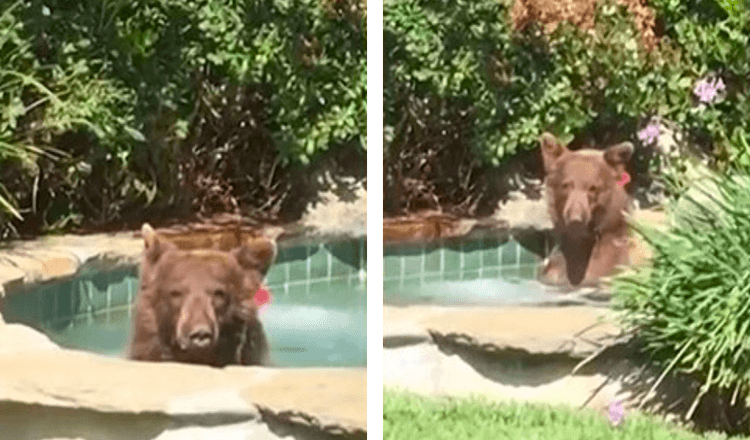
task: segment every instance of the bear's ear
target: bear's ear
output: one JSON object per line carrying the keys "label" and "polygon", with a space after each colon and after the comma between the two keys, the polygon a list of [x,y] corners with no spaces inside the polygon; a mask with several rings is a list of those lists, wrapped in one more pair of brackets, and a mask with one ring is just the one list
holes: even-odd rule
{"label": "bear's ear", "polygon": [[148,223],[144,223],[142,227],[141,234],[144,240],[144,255],[146,262],[153,264],[168,250],[177,248],[174,244],[167,241],[160,237]]}
{"label": "bear's ear", "polygon": [[274,240],[263,238],[258,238],[246,241],[243,245],[233,250],[232,253],[243,268],[248,269],[253,269],[257,270],[265,277],[277,255],[277,247]]}
{"label": "bear's ear", "polygon": [[634,151],[634,145],[628,141],[612,146],[604,150],[603,155],[605,161],[611,166],[618,170],[623,169],[627,163],[631,158]]}
{"label": "bear's ear", "polygon": [[560,144],[559,141],[551,134],[546,132],[541,135],[540,139],[544,169],[546,174],[550,173],[556,160],[563,154],[568,151],[566,147]]}

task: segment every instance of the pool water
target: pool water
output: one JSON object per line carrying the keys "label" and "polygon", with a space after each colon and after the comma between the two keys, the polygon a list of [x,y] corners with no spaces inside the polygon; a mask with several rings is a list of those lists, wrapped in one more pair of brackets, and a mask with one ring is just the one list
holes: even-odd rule
{"label": "pool water", "polygon": [[427,304],[449,306],[499,306],[517,304],[537,304],[550,302],[559,298],[555,289],[532,280],[508,280],[493,278],[457,281],[438,281],[392,289],[385,293],[384,302],[388,305],[400,305]]}
{"label": "pool water", "polygon": [[[267,276],[266,282],[273,297],[271,304],[260,314],[269,340],[271,361],[278,367],[366,367],[366,280],[365,238],[341,242],[313,244],[286,248],[280,247],[279,257]],[[73,279],[26,288],[22,291],[9,292],[1,304],[3,316],[7,322],[20,322],[42,330],[55,342],[64,347],[120,357],[126,356],[131,329],[133,306],[138,290],[138,267],[127,267],[106,272],[84,269]]]}
{"label": "pool water", "polygon": [[392,305],[429,304],[451,306],[499,306],[515,304],[535,304],[555,302],[559,300],[559,290],[536,281],[542,261],[551,249],[551,237],[544,233],[534,232],[523,234],[518,238],[508,235],[501,237],[459,238],[430,243],[393,244],[385,247],[384,268],[384,304]]}
{"label": "pool water", "polygon": [[[366,366],[366,306],[363,293],[351,289],[340,293],[350,294],[355,300],[343,305],[341,300],[334,304],[319,304],[309,305],[284,303],[283,297],[275,300],[261,316],[270,344],[272,361],[275,365],[291,367],[338,366]],[[83,325],[70,325],[58,331],[50,330],[46,332],[54,342],[65,347],[84,350],[119,357],[126,357],[132,322],[126,313],[104,322],[93,321]]]}

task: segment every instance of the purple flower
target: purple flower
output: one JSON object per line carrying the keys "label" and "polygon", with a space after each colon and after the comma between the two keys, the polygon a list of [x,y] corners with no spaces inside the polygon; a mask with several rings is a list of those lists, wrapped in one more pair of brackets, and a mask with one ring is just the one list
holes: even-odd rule
{"label": "purple flower", "polygon": [[719,93],[725,89],[725,86],[721,78],[711,80],[702,80],[697,83],[693,91],[696,96],[698,97],[701,102],[708,103],[713,101]]}
{"label": "purple flower", "polygon": [[622,422],[624,418],[624,409],[622,401],[617,400],[610,403],[608,411],[608,417],[610,421],[613,426],[619,426]]}
{"label": "purple flower", "polygon": [[653,143],[658,137],[660,133],[660,128],[658,123],[651,123],[638,133],[638,137],[645,145],[649,145]]}

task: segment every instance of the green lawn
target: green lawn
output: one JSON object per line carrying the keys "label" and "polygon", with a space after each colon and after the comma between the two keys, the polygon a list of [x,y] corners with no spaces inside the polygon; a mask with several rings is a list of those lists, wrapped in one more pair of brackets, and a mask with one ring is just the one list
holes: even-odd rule
{"label": "green lawn", "polygon": [[[476,398],[468,399],[429,399],[387,389],[384,394],[384,440],[405,440],[432,439],[461,440],[467,439],[570,440],[584,439],[589,440],[611,439],[632,440],[651,440],[672,439],[676,440],[727,439],[725,435],[714,433],[703,436],[642,414],[626,413],[624,422],[620,428],[613,428],[605,416],[592,410],[577,410],[572,408],[525,404],[495,403]],[[738,440],[748,437],[732,437]]]}

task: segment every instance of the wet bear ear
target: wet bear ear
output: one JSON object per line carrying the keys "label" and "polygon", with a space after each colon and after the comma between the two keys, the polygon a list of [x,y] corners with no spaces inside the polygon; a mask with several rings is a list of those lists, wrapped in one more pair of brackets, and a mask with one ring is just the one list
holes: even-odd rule
{"label": "wet bear ear", "polygon": [[176,249],[176,246],[172,243],[166,241],[158,234],[154,230],[148,223],[144,223],[142,227],[141,234],[144,240],[144,255],[146,262],[153,264],[167,251],[171,249]]}
{"label": "wet bear ear", "polygon": [[603,153],[604,160],[611,166],[620,171],[624,170],[625,166],[632,156],[634,151],[634,147],[632,143],[628,142],[624,142],[605,149]]}
{"label": "wet bear ear", "polygon": [[540,140],[542,150],[543,166],[544,164],[545,173],[549,174],[553,168],[554,164],[559,157],[568,151],[567,147],[562,145],[552,134],[546,132],[541,135]]}
{"label": "wet bear ear", "polygon": [[255,238],[244,242],[241,246],[233,250],[232,253],[243,268],[248,269],[253,269],[257,270],[265,277],[277,255],[277,247],[275,241],[267,238]]}

